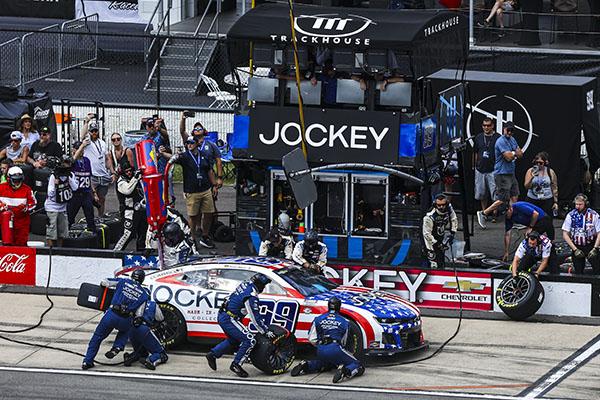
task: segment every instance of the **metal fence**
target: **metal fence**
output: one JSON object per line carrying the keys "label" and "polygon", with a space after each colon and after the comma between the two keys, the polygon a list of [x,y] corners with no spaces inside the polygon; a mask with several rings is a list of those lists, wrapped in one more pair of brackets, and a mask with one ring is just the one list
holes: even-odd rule
{"label": "metal fence", "polygon": [[[61,26],[60,50],[59,55],[59,72],[69,69],[89,64],[95,62],[98,57],[98,36],[99,18],[98,14],[93,14],[81,18],[65,22]],[[75,33],[83,33],[79,36]],[[89,35],[93,33],[96,35]]]}
{"label": "metal fence", "polygon": [[21,38],[16,38],[0,44],[0,83],[6,86],[15,87],[19,86],[20,82],[21,42]]}
{"label": "metal fence", "polygon": [[44,78],[48,77],[58,72],[60,69],[59,61],[60,57],[60,40],[56,40],[60,35],[60,26],[56,24],[34,32],[27,33],[21,39],[20,85],[22,90],[25,84]]}

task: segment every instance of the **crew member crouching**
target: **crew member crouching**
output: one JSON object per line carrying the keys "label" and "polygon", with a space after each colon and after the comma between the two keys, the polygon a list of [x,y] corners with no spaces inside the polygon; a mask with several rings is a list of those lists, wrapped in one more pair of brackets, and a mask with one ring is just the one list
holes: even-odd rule
{"label": "crew member crouching", "polygon": [[218,314],[218,323],[228,337],[212,349],[206,356],[209,367],[213,370],[217,369],[216,360],[226,353],[237,350],[236,354],[230,368],[238,376],[244,378],[248,377],[248,373],[242,368],[243,363],[247,360],[256,342],[255,336],[242,322],[246,312],[259,333],[264,334],[272,341],[276,338],[275,333],[269,330],[268,326],[259,313],[259,305],[258,296],[271,281],[267,276],[257,273],[250,280],[242,282],[223,304]]}
{"label": "crew member crouching", "polygon": [[173,265],[189,261],[199,257],[195,242],[191,234],[186,235],[179,224],[174,222],[168,222],[163,226],[164,250],[164,268],[169,267]]}
{"label": "crew member crouching", "polygon": [[310,269],[318,273],[321,273],[322,269],[327,263],[327,246],[323,243],[318,241],[318,233],[312,229],[305,234],[304,240],[300,241],[295,245],[292,257],[293,261],[302,266]]}
{"label": "crew member crouching", "polygon": [[[513,277],[516,277],[519,271],[523,270],[533,272],[538,277],[545,269],[549,267],[549,272],[554,273],[558,273],[558,267],[550,239],[544,234],[540,234],[536,231],[531,231],[518,247],[511,265],[511,270]],[[534,267],[538,261],[541,261],[536,270]]]}
{"label": "crew member crouching", "polygon": [[[426,255],[431,268],[445,268],[445,251],[448,246],[452,245],[458,226],[457,216],[449,202],[447,197],[443,194],[438,194],[434,200],[433,207],[423,218],[422,232],[426,251]],[[449,235],[444,241],[445,233],[449,229]]]}
{"label": "crew member crouching", "polygon": [[159,306],[153,301],[148,301],[138,307],[133,320],[133,326],[130,331],[129,336],[134,351],[131,353],[124,353],[124,366],[130,366],[134,362],[142,358],[141,362],[147,369],[154,370],[159,364],[167,362],[168,356],[160,342],[151,329],[165,320]]}
{"label": "crew member crouching", "polygon": [[357,359],[343,347],[345,345],[349,328],[349,324],[347,320],[339,314],[341,307],[341,300],[336,297],[331,297],[328,302],[328,312],[318,317],[314,320],[309,333],[309,341],[317,347],[317,360],[303,361],[292,369],[291,374],[293,376],[304,374],[321,372],[335,368],[338,368],[333,378],[333,383],[337,383],[345,377],[349,379],[363,374],[365,369]]}
{"label": "crew member crouching", "polygon": [[259,256],[277,257],[280,258],[291,259],[294,247],[293,241],[282,236],[278,227],[272,227],[268,234],[267,238],[260,243]]}

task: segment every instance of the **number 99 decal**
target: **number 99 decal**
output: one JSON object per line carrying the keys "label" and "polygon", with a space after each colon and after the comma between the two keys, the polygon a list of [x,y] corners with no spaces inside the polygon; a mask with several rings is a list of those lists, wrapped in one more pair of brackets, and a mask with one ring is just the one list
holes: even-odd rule
{"label": "number 99 decal", "polygon": [[[298,303],[291,301],[281,301],[277,302],[273,300],[261,299],[259,301],[259,313],[268,325],[274,324],[282,327],[291,332],[294,331],[298,316],[299,311],[299,307]],[[251,323],[247,326],[251,331],[256,332],[256,327]]]}

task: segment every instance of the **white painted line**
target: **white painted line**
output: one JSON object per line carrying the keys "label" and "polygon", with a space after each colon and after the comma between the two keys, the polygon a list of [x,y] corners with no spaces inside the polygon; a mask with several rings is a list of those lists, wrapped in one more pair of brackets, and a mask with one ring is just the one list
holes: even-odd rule
{"label": "white painted line", "polygon": [[35,368],[13,367],[0,366],[0,371],[4,371],[57,374],[81,376],[94,376],[101,377],[141,379],[156,381],[192,382],[203,383],[226,384],[255,386],[325,390],[370,393],[380,393],[402,395],[426,396],[441,397],[464,398],[499,400],[524,400],[524,397],[519,397],[503,395],[482,394],[433,391],[399,390],[380,388],[346,386],[340,385],[309,384],[259,381],[253,380],[222,379],[218,378],[209,378],[186,376],[126,373],[115,372],[72,370],[45,368]]}
{"label": "white painted line", "polygon": [[549,388],[562,380],[574,369],[578,368],[581,364],[586,362],[598,351],[600,351],[600,338],[593,345],[569,362],[567,363],[537,386],[529,390],[532,390],[525,395],[525,399],[532,399],[537,398]]}

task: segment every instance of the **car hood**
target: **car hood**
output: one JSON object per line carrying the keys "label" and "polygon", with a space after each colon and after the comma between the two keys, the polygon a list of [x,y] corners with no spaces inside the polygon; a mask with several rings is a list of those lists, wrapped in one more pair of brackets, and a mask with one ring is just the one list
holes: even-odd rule
{"label": "car hood", "polygon": [[359,287],[340,286],[333,290],[315,295],[306,297],[306,301],[326,301],[335,296],[339,298],[343,305],[352,306],[360,308],[370,312],[377,318],[396,319],[412,319],[416,317],[420,314],[417,308],[396,295],[377,290]]}

